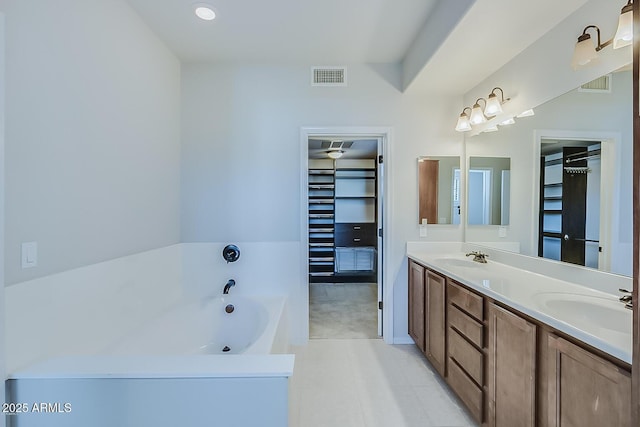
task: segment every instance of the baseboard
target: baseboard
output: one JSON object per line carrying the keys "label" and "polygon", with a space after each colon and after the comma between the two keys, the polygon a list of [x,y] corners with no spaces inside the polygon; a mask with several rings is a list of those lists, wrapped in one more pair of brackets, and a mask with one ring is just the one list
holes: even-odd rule
{"label": "baseboard", "polygon": [[393,344],[415,344],[414,340],[409,336],[403,336],[399,337],[395,336],[393,340]]}

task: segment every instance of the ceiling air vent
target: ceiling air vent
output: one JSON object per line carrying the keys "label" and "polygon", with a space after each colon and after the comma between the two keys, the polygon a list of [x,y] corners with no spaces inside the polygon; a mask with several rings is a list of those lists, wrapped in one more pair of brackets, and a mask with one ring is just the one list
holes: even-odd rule
{"label": "ceiling air vent", "polygon": [[311,84],[313,86],[347,86],[346,71],[347,73],[346,67],[328,66],[320,66],[318,67],[312,67]]}
{"label": "ceiling air vent", "polygon": [[581,85],[578,89],[579,92],[604,93],[611,93],[611,74],[607,74],[587,83]]}

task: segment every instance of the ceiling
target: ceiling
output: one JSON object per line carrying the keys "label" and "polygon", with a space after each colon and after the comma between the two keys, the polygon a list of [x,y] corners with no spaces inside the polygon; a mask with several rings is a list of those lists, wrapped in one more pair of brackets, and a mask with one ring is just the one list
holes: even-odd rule
{"label": "ceiling", "polygon": [[[327,0],[319,1],[297,0],[197,0],[192,2],[183,0],[127,0],[156,34],[185,62],[312,62],[316,65],[342,65],[346,63],[387,63],[400,61],[438,0]],[[217,14],[217,19],[208,22],[200,20],[194,15],[193,6],[197,1],[210,4]]]}
{"label": "ceiling", "polygon": [[450,6],[453,0],[326,0],[319,2],[296,0],[195,0],[211,4],[218,17],[212,21],[202,21],[193,14],[194,3],[183,0],[127,0],[149,26],[183,62],[286,63],[300,63],[318,65],[344,65],[358,63],[401,63],[411,50],[421,48],[420,37],[434,41],[435,49],[420,61],[425,64],[412,81],[409,90],[429,91],[433,90],[463,94],[490,75],[588,0],[538,0],[534,1],[512,0],[466,0],[474,4],[459,18],[456,26],[437,21],[437,10]]}

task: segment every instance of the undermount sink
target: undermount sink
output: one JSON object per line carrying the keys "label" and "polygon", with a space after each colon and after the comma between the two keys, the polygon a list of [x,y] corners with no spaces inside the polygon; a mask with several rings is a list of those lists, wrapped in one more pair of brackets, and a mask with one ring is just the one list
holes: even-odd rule
{"label": "undermount sink", "polygon": [[538,304],[543,311],[559,319],[563,319],[572,324],[589,326],[593,328],[624,334],[632,334],[632,311],[625,308],[623,304],[614,297],[605,297],[568,293],[545,292],[533,296],[534,302]]}
{"label": "undermount sink", "polygon": [[480,268],[484,264],[478,263],[480,262],[475,262],[470,259],[450,258],[439,258],[434,261],[440,262],[447,265],[452,267],[473,268]]}

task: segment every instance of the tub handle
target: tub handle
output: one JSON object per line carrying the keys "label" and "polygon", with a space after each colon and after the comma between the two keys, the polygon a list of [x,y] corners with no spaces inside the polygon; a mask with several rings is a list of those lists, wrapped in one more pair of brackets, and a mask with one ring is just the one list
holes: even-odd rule
{"label": "tub handle", "polygon": [[228,262],[226,263],[233,262],[234,262],[238,260],[240,255],[240,251],[238,247],[235,245],[231,244],[226,246],[225,246],[222,252],[223,258]]}

